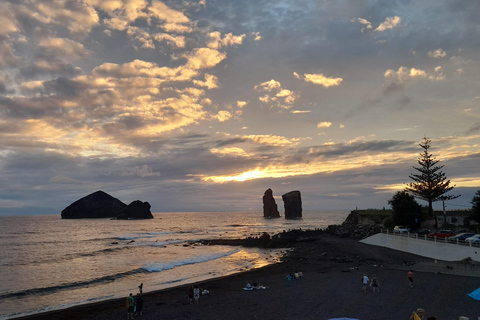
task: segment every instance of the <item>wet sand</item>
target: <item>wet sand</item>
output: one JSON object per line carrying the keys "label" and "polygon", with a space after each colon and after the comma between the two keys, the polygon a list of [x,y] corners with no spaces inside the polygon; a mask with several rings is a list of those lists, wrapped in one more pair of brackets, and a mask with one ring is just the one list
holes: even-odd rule
{"label": "wet sand", "polygon": [[[426,309],[426,317],[434,315],[440,320],[453,320],[463,316],[476,320],[480,315],[480,302],[466,295],[480,287],[480,278],[455,275],[429,270],[428,263],[433,262],[429,259],[385,248],[362,244],[358,240],[341,238],[326,234],[292,244],[296,250],[284,258],[284,262],[238,274],[202,282],[198,285],[211,291],[208,295],[200,296],[199,304],[189,304],[187,297],[188,285],[155,292],[145,292],[143,296],[145,301],[143,316],[137,315],[134,319],[206,319],[210,320],[239,319],[317,319],[324,320],[332,318],[346,317],[364,320],[385,320],[408,319],[414,309],[420,307]],[[127,319],[125,299],[118,299],[20,318],[23,319],[88,319],[92,320]],[[364,273],[370,278],[374,273],[380,281],[380,293],[372,293],[372,288],[368,287],[366,293],[362,292],[361,279]],[[258,282],[268,289],[247,291],[241,289],[248,283]],[[301,269],[304,275],[300,280],[289,281],[284,279],[286,275]],[[414,271],[414,288],[409,286],[407,275],[409,269]],[[412,266],[405,267],[404,261],[413,261],[417,263]],[[144,283],[144,290],[148,291],[148,284]]]}

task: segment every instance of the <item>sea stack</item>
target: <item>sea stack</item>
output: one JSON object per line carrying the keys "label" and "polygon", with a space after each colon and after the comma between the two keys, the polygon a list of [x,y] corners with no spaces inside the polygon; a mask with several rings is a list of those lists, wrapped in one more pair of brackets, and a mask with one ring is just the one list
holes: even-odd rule
{"label": "sea stack", "polygon": [[284,200],[285,215],[285,219],[294,219],[301,218],[302,216],[302,206],[301,195],[300,191],[292,191],[282,195],[283,202]]}
{"label": "sea stack", "polygon": [[273,192],[270,188],[265,191],[263,198],[263,205],[264,217],[269,218],[276,218],[280,217],[279,210],[278,212],[278,207],[273,196]]}
{"label": "sea stack", "polygon": [[117,219],[123,220],[140,219],[153,219],[153,216],[150,211],[151,206],[148,202],[144,202],[137,200],[129,204],[117,217]]}
{"label": "sea stack", "polygon": [[119,200],[102,191],[97,191],[76,201],[64,209],[61,213],[62,219],[70,219],[93,218],[110,218],[115,217],[127,207],[127,205]]}

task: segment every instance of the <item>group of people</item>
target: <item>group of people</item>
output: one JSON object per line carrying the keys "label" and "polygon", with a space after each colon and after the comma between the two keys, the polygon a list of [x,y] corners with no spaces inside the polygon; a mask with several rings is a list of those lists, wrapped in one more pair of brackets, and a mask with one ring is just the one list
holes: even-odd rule
{"label": "group of people", "polygon": [[254,282],[252,286],[250,283],[247,283],[245,287],[242,289],[247,290],[253,290],[266,289],[266,287],[262,285],[257,282]]}
{"label": "group of people", "polygon": [[376,292],[379,293],[379,287],[380,287],[378,279],[375,274],[372,275],[372,279],[369,279],[367,275],[365,273],[362,278],[362,290],[365,294],[366,293],[367,287],[370,281],[370,285],[372,288],[374,294]]}
{"label": "group of people", "polygon": [[[374,274],[370,280],[366,274],[364,274],[361,281],[362,281],[362,292],[366,292],[368,286],[370,281],[370,286],[372,287],[373,293],[378,292],[379,292],[379,286],[380,288],[379,282],[375,274]],[[410,270],[407,273],[408,283],[410,287],[413,287],[413,272],[414,271]]]}
{"label": "group of people", "polygon": [[205,295],[209,293],[210,292],[206,289],[202,289],[198,287],[198,285],[193,286],[191,285],[188,290],[188,300],[189,304],[192,304],[193,302],[198,303],[200,295]]}
{"label": "group of people", "polygon": [[127,319],[134,319],[134,315],[142,315],[143,313],[143,303],[144,301],[141,293],[139,293],[134,297],[132,293],[130,293],[130,294],[127,298],[126,302],[127,312]]}
{"label": "group of people", "polygon": [[288,280],[298,280],[302,278],[303,276],[303,272],[299,270],[300,271],[296,271],[292,274],[291,272],[290,274],[286,275],[285,279]]}

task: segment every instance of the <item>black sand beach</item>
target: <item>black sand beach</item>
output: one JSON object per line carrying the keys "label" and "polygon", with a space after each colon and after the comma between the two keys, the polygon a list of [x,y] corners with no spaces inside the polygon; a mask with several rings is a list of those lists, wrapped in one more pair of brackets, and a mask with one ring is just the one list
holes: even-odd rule
{"label": "black sand beach", "polygon": [[[453,320],[466,315],[470,320],[480,318],[480,302],[471,298],[467,294],[480,287],[480,278],[454,275],[431,271],[424,265],[403,266],[404,261],[433,262],[429,259],[385,248],[367,245],[353,239],[341,238],[326,234],[322,234],[312,239],[293,244],[294,252],[286,256],[285,262],[238,274],[204,282],[198,285],[211,291],[208,295],[200,296],[199,304],[188,304],[187,293],[187,286],[180,287],[154,292],[144,293],[144,312],[142,316],[137,315],[134,319],[206,319],[210,320],[237,319],[325,319],[346,317],[364,320],[397,319],[408,319],[414,309],[421,307],[425,309],[427,317],[435,315],[439,320]],[[92,320],[127,319],[125,299],[116,299],[33,316],[24,317],[18,319],[88,319]],[[380,292],[373,294],[371,286],[363,294],[361,278],[365,272],[370,278],[374,273],[380,281]],[[245,291],[241,289],[248,283],[258,282],[268,288],[265,290]],[[300,280],[290,281],[283,279],[287,274],[300,269],[304,275]],[[407,276],[409,268],[414,271],[414,288],[409,286]],[[144,283],[144,290],[148,290],[148,283]]]}

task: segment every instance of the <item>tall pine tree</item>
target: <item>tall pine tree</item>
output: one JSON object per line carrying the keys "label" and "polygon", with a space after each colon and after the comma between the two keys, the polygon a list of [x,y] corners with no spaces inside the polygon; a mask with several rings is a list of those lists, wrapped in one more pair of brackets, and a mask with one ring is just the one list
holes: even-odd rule
{"label": "tall pine tree", "polygon": [[419,145],[423,150],[418,161],[419,167],[412,167],[420,173],[408,175],[414,182],[408,184],[405,190],[415,197],[428,202],[429,206],[429,215],[433,216],[433,210],[432,203],[441,200],[451,200],[459,197],[461,195],[444,195],[456,186],[451,186],[445,175],[441,170],[444,166],[437,166],[438,160],[428,151],[431,146],[431,140],[425,136]]}

